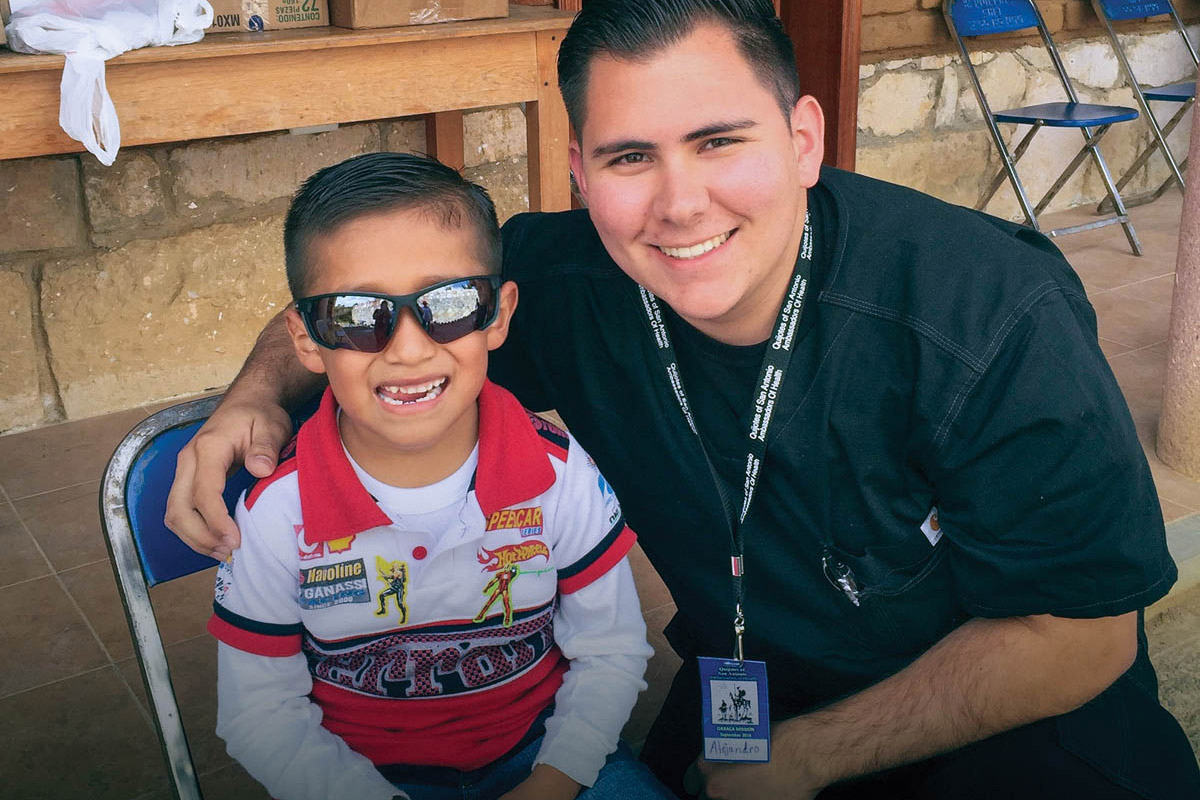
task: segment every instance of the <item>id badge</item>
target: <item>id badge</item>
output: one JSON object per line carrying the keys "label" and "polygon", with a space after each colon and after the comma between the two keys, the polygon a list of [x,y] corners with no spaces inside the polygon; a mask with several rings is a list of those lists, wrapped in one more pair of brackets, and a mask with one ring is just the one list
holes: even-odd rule
{"label": "id badge", "polygon": [[770,757],[770,722],[766,662],[759,661],[698,657],[702,700],[702,733],[704,742],[703,757],[706,761],[725,762],[768,762]]}

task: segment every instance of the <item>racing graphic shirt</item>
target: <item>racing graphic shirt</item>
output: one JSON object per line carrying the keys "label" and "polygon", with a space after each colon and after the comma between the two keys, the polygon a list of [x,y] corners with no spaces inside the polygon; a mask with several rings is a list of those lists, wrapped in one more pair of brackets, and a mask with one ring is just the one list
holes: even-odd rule
{"label": "racing graphic shirt", "polygon": [[336,402],[328,391],[317,414],[304,425],[274,474],[256,485],[238,505],[243,546],[218,571],[214,609],[208,628],[220,640],[219,731],[234,756],[276,797],[391,796],[396,793],[374,768],[374,764],[428,764],[470,771],[492,762],[518,744],[540,712],[555,703],[539,758],[586,785],[593,782],[637,697],[649,649],[626,555],[635,541],[612,491],[585,452],[566,433],[524,410],[506,390],[487,382],[480,396],[480,441],[473,455],[454,475],[430,487],[400,490],[374,480],[349,459],[338,434]]}

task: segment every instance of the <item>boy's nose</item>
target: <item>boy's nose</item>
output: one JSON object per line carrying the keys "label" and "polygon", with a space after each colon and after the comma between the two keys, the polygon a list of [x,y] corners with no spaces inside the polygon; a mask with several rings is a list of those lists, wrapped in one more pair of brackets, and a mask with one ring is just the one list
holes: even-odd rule
{"label": "boy's nose", "polygon": [[385,358],[400,363],[416,363],[428,358],[435,352],[437,346],[420,325],[411,309],[404,308],[400,311],[392,337],[387,347],[383,352]]}

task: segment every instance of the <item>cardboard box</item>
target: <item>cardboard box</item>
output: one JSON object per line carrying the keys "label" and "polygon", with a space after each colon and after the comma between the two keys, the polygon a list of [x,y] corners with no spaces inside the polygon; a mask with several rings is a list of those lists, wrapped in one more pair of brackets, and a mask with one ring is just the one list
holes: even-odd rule
{"label": "cardboard box", "polygon": [[327,0],[210,0],[214,10],[214,23],[206,30],[206,34],[236,31],[255,31],[320,26],[330,25]]}
{"label": "cardboard box", "polygon": [[449,21],[499,17],[506,17],[508,13],[508,0],[329,0],[330,17],[333,25],[350,28],[369,28],[414,25]]}

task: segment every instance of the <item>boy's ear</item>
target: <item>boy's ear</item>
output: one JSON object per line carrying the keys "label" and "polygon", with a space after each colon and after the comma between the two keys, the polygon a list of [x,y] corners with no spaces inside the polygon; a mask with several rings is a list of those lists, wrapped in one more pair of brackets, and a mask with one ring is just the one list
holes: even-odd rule
{"label": "boy's ear", "polygon": [[506,281],[500,287],[499,308],[496,319],[485,331],[488,351],[498,349],[507,338],[509,325],[518,303],[518,292],[517,283],[510,281]]}
{"label": "boy's ear", "polygon": [[285,321],[298,359],[305,368],[314,373],[319,374],[325,373],[325,367],[320,355],[320,348],[309,336],[303,321],[293,305],[289,305],[285,311]]}

